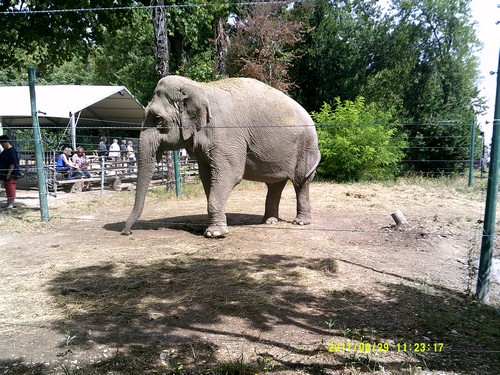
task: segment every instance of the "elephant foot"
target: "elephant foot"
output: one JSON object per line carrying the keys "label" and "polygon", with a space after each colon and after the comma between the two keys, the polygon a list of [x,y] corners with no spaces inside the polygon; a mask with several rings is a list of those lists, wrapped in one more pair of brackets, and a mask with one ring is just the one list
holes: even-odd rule
{"label": "elephant foot", "polygon": [[127,235],[127,236],[132,234],[133,233],[129,230],[122,229],[124,230],[121,231],[121,235]]}
{"label": "elephant foot", "polygon": [[229,232],[226,224],[217,224],[215,225],[211,225],[205,230],[204,235],[205,237],[210,238],[220,238],[225,237],[225,235]]}
{"label": "elephant foot", "polygon": [[269,218],[265,218],[264,221],[265,224],[277,224],[279,221],[279,219],[275,217],[267,217]]}
{"label": "elephant foot", "polygon": [[311,223],[311,219],[307,217],[301,217],[298,216],[293,220],[293,224],[298,225],[309,225]]}

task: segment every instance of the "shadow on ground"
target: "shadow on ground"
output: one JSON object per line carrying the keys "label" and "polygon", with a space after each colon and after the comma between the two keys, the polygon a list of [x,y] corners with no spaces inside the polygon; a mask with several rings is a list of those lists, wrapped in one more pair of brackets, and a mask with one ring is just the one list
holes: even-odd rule
{"label": "shadow on ground", "polygon": [[[203,235],[204,231],[208,225],[208,214],[201,214],[199,215],[193,215],[179,216],[149,220],[139,220],[131,227],[131,231],[157,230],[162,229],[173,229],[186,231],[193,234]],[[262,225],[262,215],[258,215],[234,213],[226,213],[227,222],[229,227],[233,226]],[[125,222],[117,222],[113,223],[104,224],[104,229],[110,231],[121,232],[124,226]]]}
{"label": "shadow on ground", "polygon": [[[313,259],[300,257],[262,256],[237,260],[203,259],[178,255],[146,266],[130,263],[76,268],[62,273],[51,281],[49,288],[55,304],[65,313],[65,319],[52,323],[62,333],[69,332],[76,337],[70,347],[73,352],[87,350],[103,345],[114,348],[114,355],[84,368],[83,373],[101,373],[109,371],[116,373],[250,373],[263,372],[263,366],[272,371],[295,370],[316,374],[355,368],[362,372],[371,372],[382,369],[398,372],[419,366],[434,371],[453,371],[457,373],[494,373],[498,369],[499,331],[497,312],[491,308],[478,306],[454,291],[430,284],[419,285],[402,278],[400,283],[380,283],[379,288],[381,295],[371,296],[346,288],[320,291],[303,286],[304,273],[316,273],[318,282],[328,283],[336,278],[336,259]],[[326,349],[327,342],[389,342],[395,355],[372,356],[356,353],[329,353]],[[216,352],[226,345],[242,341],[258,348],[253,362],[244,364],[242,356],[226,362],[216,359]],[[397,353],[397,343],[406,343],[408,348],[421,343],[444,343],[444,351],[439,354],[427,349],[420,353]],[[286,354],[278,357],[268,353],[273,347]],[[239,322],[244,328],[226,322]],[[290,333],[281,336],[279,331]]]}

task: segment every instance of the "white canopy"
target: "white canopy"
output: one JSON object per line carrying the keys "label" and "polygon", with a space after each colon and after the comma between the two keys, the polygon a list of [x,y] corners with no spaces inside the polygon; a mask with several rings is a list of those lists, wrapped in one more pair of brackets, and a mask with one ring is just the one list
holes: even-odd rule
{"label": "white canopy", "polygon": [[[36,105],[40,127],[64,126],[71,127],[71,135],[73,147],[76,148],[76,126],[101,127],[118,126],[124,128],[140,128],[144,113],[144,106],[123,86],[91,86],[69,85],[36,85],[35,89]],[[3,131],[2,127],[24,127],[32,125],[31,102],[29,86],[11,86],[9,87],[0,87],[0,135]]]}
{"label": "white canopy", "polygon": [[[124,86],[91,86],[69,85],[39,85],[35,86],[36,104],[40,124],[42,127],[51,125],[64,126],[68,124],[73,115],[79,125],[100,127],[105,126],[140,127],[143,119],[144,107]],[[0,117],[4,126],[31,125],[31,106],[29,86],[11,86],[9,87],[0,87]]]}

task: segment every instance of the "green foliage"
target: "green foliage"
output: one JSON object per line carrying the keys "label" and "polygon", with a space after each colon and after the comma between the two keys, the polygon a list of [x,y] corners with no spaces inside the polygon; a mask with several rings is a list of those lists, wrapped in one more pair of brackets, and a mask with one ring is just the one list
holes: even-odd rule
{"label": "green foliage", "polygon": [[[11,61],[7,61],[3,64],[0,65],[0,85],[4,86],[15,85],[26,85],[28,81],[28,68],[35,66],[35,60],[29,53],[22,49],[17,49],[9,52],[16,57]],[[0,57],[3,52],[2,50],[5,46],[0,45]],[[0,62],[1,64],[1,57]]]}
{"label": "green foliage", "polygon": [[215,59],[213,51],[208,50],[193,57],[191,63],[183,65],[175,74],[185,76],[199,82],[205,82],[212,81],[218,79],[218,77],[215,73],[214,68],[214,63]]}
{"label": "green foliage", "polygon": [[406,164],[409,170],[435,173],[462,172],[467,164],[459,161],[468,159],[467,139],[470,133],[470,126],[476,115],[483,110],[483,102],[479,95],[477,80],[479,76],[477,59],[474,54],[480,45],[475,33],[468,0],[392,0],[390,13],[381,13],[378,1],[346,0],[333,2],[317,1],[315,8],[304,14],[311,29],[301,47],[302,57],[293,71],[299,86],[293,95],[310,110],[318,109],[322,103],[330,101],[332,97],[338,97],[342,100],[354,100],[357,96],[362,96],[388,110],[395,111],[396,116],[403,122],[413,124],[406,129],[411,145],[407,152],[408,160],[416,161]]}
{"label": "green foliage", "polygon": [[405,111],[405,120],[413,122],[426,122],[440,119],[473,121],[475,113],[482,110],[481,100],[476,100],[478,92],[476,79],[479,75],[477,57],[473,54],[479,45],[474,29],[468,1],[458,0],[393,0],[394,13],[391,17],[391,24],[398,24],[388,35],[386,44],[380,47],[386,57],[384,64],[376,74],[370,77],[362,94],[377,101],[384,97],[396,97],[400,100]]}
{"label": "green foliage", "polygon": [[126,86],[138,99],[141,103],[146,104],[150,99],[158,79],[155,70],[154,41],[154,32],[149,13],[142,10],[132,12],[129,25],[112,31],[103,32],[108,36],[96,49],[91,58],[94,74],[94,84],[113,84]]}
{"label": "green foliage", "polygon": [[217,14],[225,14],[227,19],[228,12],[228,8],[224,1],[220,0],[211,1],[209,6],[204,6],[205,3],[198,0],[178,0],[174,2],[180,6],[166,8],[166,21],[168,32],[169,58],[169,74],[180,74],[201,81],[211,80],[217,78],[214,73],[215,61],[215,53],[213,41],[214,35],[214,21]]}
{"label": "green foliage", "polygon": [[[43,0],[15,1],[0,1],[0,11],[17,12],[19,14],[0,14],[0,22],[2,29],[0,36],[0,66],[23,64],[23,61],[16,52],[17,48],[27,52],[33,59],[38,69],[44,70],[68,60],[75,56],[86,56],[93,46],[102,42],[104,37],[103,30],[112,30],[126,24],[130,14],[128,10],[95,12],[91,11],[67,12],[49,12],[53,10],[87,8],[91,6],[107,7],[132,5],[137,2],[130,0],[99,0],[98,5],[88,0],[57,0],[47,1]],[[44,11],[30,14],[26,11]]]}
{"label": "green foliage", "polygon": [[374,101],[383,96],[399,98],[403,110],[399,114],[412,123],[407,132],[413,143],[408,151],[408,159],[415,161],[408,165],[410,170],[435,174],[463,172],[468,164],[471,125],[477,114],[483,110],[477,87],[478,63],[473,51],[480,45],[475,34],[468,1],[420,0],[394,0],[394,22],[398,21],[399,27],[394,29],[390,35],[392,41],[386,52],[394,62],[387,62],[385,74],[374,77],[366,94],[373,93]]}
{"label": "green foliage", "polygon": [[64,62],[58,66],[54,67],[39,77],[38,81],[42,83],[59,84],[115,85],[122,85],[127,87],[141,103],[147,104],[157,83],[158,78],[155,72],[154,41],[154,33],[148,12],[141,10],[131,12],[129,24],[111,31],[103,30],[104,41],[90,51],[88,56],[84,59],[80,56]]}
{"label": "green foliage", "polygon": [[43,75],[37,75],[37,81],[40,83],[61,84],[85,84],[90,85],[95,83],[95,69],[93,60],[86,62],[76,57],[71,60],[64,62],[61,66],[55,67],[50,73]]}
{"label": "green foliage", "polygon": [[332,98],[339,97],[343,100],[354,100],[358,96],[368,77],[375,73],[383,57],[379,55],[384,51],[379,47],[388,41],[386,39],[391,26],[387,19],[382,16],[381,9],[377,1],[353,0],[335,1],[319,0],[311,10],[302,14],[303,22],[308,25],[308,31],[298,53],[301,57],[294,67],[293,72],[293,78],[300,86],[292,93],[308,110],[314,110],[318,108],[325,102],[329,102]]}
{"label": "green foliage", "polygon": [[[62,150],[63,145],[69,145],[69,134],[60,131],[56,131],[48,129],[41,129],[41,137],[43,141],[43,146],[46,150],[50,149],[57,150]],[[23,129],[21,130],[17,130],[10,136],[14,135],[18,143],[21,150],[34,150],[34,134],[32,129]]]}
{"label": "green foliage", "polygon": [[362,96],[353,101],[347,101],[341,102],[339,98],[335,99],[336,108],[332,109],[331,105],[325,103],[319,112],[313,112],[312,116],[318,128],[319,146],[322,156],[322,161],[318,168],[318,175],[340,182],[366,180],[384,180],[394,178],[399,170],[399,162],[404,156],[402,149],[406,147],[405,137],[398,133],[397,126],[392,123],[393,118],[392,112],[381,110],[375,103],[367,104]]}

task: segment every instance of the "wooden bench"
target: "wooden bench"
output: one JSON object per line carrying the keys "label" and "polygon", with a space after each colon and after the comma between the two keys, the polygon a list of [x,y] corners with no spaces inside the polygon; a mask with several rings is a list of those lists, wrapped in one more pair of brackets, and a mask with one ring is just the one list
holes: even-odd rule
{"label": "wooden bench", "polygon": [[[46,167],[46,171],[48,187],[52,189],[51,195],[57,196],[58,187],[72,185],[70,192],[75,193],[82,191],[84,182],[99,183],[100,186],[103,177],[99,175],[101,172],[101,168],[91,168],[87,170],[96,177],[82,178],[79,176],[68,180],[64,175],[56,171],[54,165]],[[105,169],[104,183],[112,183],[114,190],[121,190],[120,186],[122,181],[128,181],[133,182],[137,180],[137,177],[134,166],[134,171],[128,172],[128,167],[107,161],[101,164]],[[199,182],[199,175],[197,163],[193,163],[181,164],[181,178],[184,183],[194,183]],[[155,181],[163,181],[164,175],[164,171],[157,165],[153,174],[151,184]]]}
{"label": "wooden bench", "polygon": [[[57,197],[57,192],[58,186],[68,185],[72,184],[70,191],[72,193],[76,193],[81,192],[83,188],[83,184],[86,182],[97,182],[101,183],[103,178],[99,177],[83,178],[78,177],[71,179],[59,179],[55,178],[53,181],[53,195]],[[112,175],[110,176],[105,176],[104,179],[105,182],[112,182],[113,186],[116,190],[119,190],[119,186],[121,183],[122,179],[128,176]]]}

